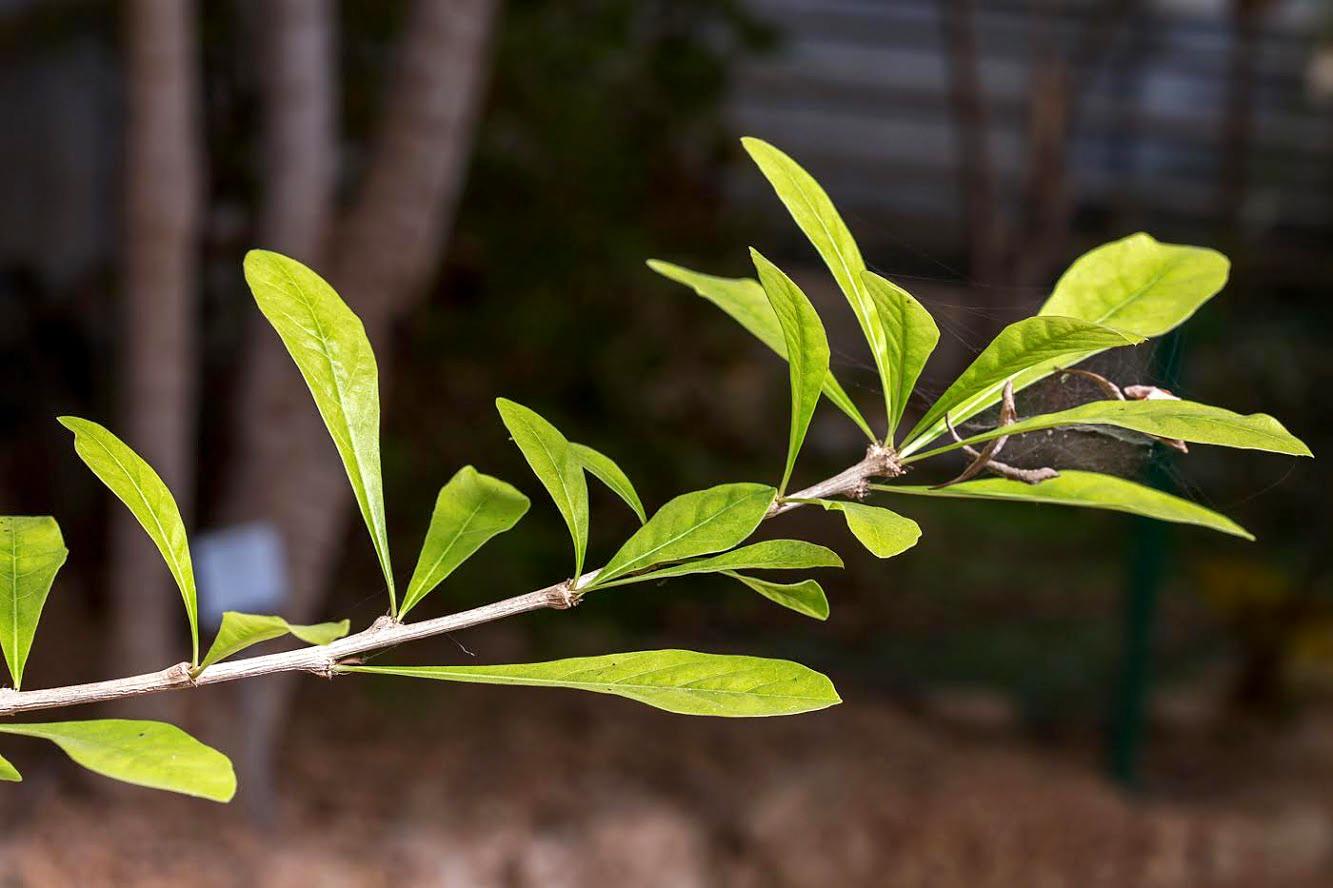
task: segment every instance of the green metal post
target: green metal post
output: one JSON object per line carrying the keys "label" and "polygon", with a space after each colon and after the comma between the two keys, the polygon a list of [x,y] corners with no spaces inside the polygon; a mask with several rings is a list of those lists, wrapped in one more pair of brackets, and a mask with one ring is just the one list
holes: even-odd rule
{"label": "green metal post", "polygon": [[[1123,787],[1132,791],[1140,786],[1141,764],[1152,684],[1152,650],[1155,633],[1158,598],[1169,560],[1171,533],[1169,525],[1144,518],[1135,518],[1127,567],[1128,586],[1125,591],[1123,613],[1123,642],[1118,680],[1115,692],[1109,759],[1110,776]],[[1169,388],[1176,385],[1182,348],[1179,337],[1173,333],[1163,341],[1154,358],[1158,374]],[[1164,490],[1171,486],[1161,455],[1150,463],[1147,484]]]}

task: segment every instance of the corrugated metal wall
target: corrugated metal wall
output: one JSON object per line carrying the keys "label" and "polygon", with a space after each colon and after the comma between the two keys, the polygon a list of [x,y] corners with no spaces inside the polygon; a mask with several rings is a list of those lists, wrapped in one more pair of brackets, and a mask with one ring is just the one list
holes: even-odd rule
{"label": "corrugated metal wall", "polygon": [[[783,38],[775,53],[740,63],[729,111],[737,131],[766,138],[793,154],[824,183],[840,206],[867,223],[863,237],[907,231],[916,245],[938,250],[962,250],[956,123],[949,100],[949,64],[941,0],[751,0],[750,9],[777,27]],[[1105,31],[1101,65],[1082,71],[1078,121],[1069,156],[1078,219],[1114,214],[1174,236],[1215,236],[1221,190],[1228,70],[1233,37],[1225,1],[1124,2]],[[1333,108],[1313,97],[1308,78],[1320,23],[1316,3],[1288,0],[1264,15],[1255,53],[1253,138],[1242,217],[1249,234],[1282,233],[1319,240],[1333,227]],[[1107,19],[1103,0],[979,0],[975,23],[994,170],[1008,210],[1026,175],[1032,62],[1037,35],[1047,26],[1066,56],[1076,56],[1094,14]],[[747,172],[734,178],[735,193],[744,201],[763,193],[763,183]],[[1051,19],[1039,19],[1038,8],[1053,10]],[[1075,71],[1088,60],[1071,58]]]}

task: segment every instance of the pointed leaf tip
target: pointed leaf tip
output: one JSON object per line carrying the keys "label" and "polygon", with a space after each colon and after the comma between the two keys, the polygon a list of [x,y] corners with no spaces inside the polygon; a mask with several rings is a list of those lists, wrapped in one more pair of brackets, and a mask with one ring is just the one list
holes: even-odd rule
{"label": "pointed leaf tip", "polygon": [[622,469],[609,457],[586,445],[575,443],[570,443],[575,456],[587,471],[591,473],[627,504],[639,519],[641,524],[646,522],[646,514],[642,503],[631,481]]}
{"label": "pointed leaf tip", "polygon": [[822,621],[828,618],[830,611],[828,600],[820,584],[812,579],[790,584],[779,583],[753,577],[730,571],[723,571],[724,575],[736,580],[757,593],[780,605],[803,615]]}

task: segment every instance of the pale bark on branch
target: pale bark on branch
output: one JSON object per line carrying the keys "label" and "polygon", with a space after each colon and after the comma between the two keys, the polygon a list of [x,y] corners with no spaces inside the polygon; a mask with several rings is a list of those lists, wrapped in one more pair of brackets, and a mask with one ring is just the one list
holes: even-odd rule
{"label": "pale bark on branch", "polygon": [[[278,674],[311,673],[330,678],[337,674],[339,664],[362,654],[471,627],[541,609],[567,609],[577,604],[582,590],[595,579],[597,571],[591,571],[578,578],[448,616],[406,624],[383,617],[363,631],[322,646],[313,646],[288,652],[251,657],[214,664],[191,678],[189,663],[180,663],[159,671],[100,682],[56,688],[26,690],[0,689],[0,717],[36,710],[88,704]],[[892,451],[876,446],[870,449],[865,458],[837,475],[776,501],[764,518],[772,518],[811,501],[840,496],[863,497],[872,478],[895,477],[903,471]]]}

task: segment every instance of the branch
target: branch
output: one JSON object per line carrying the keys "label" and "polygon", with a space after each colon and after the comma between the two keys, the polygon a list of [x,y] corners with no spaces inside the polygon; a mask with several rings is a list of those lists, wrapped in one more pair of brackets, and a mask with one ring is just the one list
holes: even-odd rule
{"label": "branch", "polygon": [[[38,710],[105,702],[155,693],[204,686],[280,673],[306,672],[329,678],[337,674],[339,664],[365,653],[468,628],[541,609],[567,609],[579,603],[579,591],[594,579],[598,571],[590,571],[579,578],[447,616],[406,624],[382,616],[367,629],[325,645],[223,662],[209,667],[191,678],[189,663],[180,663],[160,671],[110,680],[55,688],[20,691],[10,688],[0,689],[0,717]],[[764,518],[770,518],[804,504],[788,500],[812,500],[842,495],[863,496],[872,477],[895,477],[903,472],[892,451],[874,444],[863,460],[835,476],[776,501]]]}

